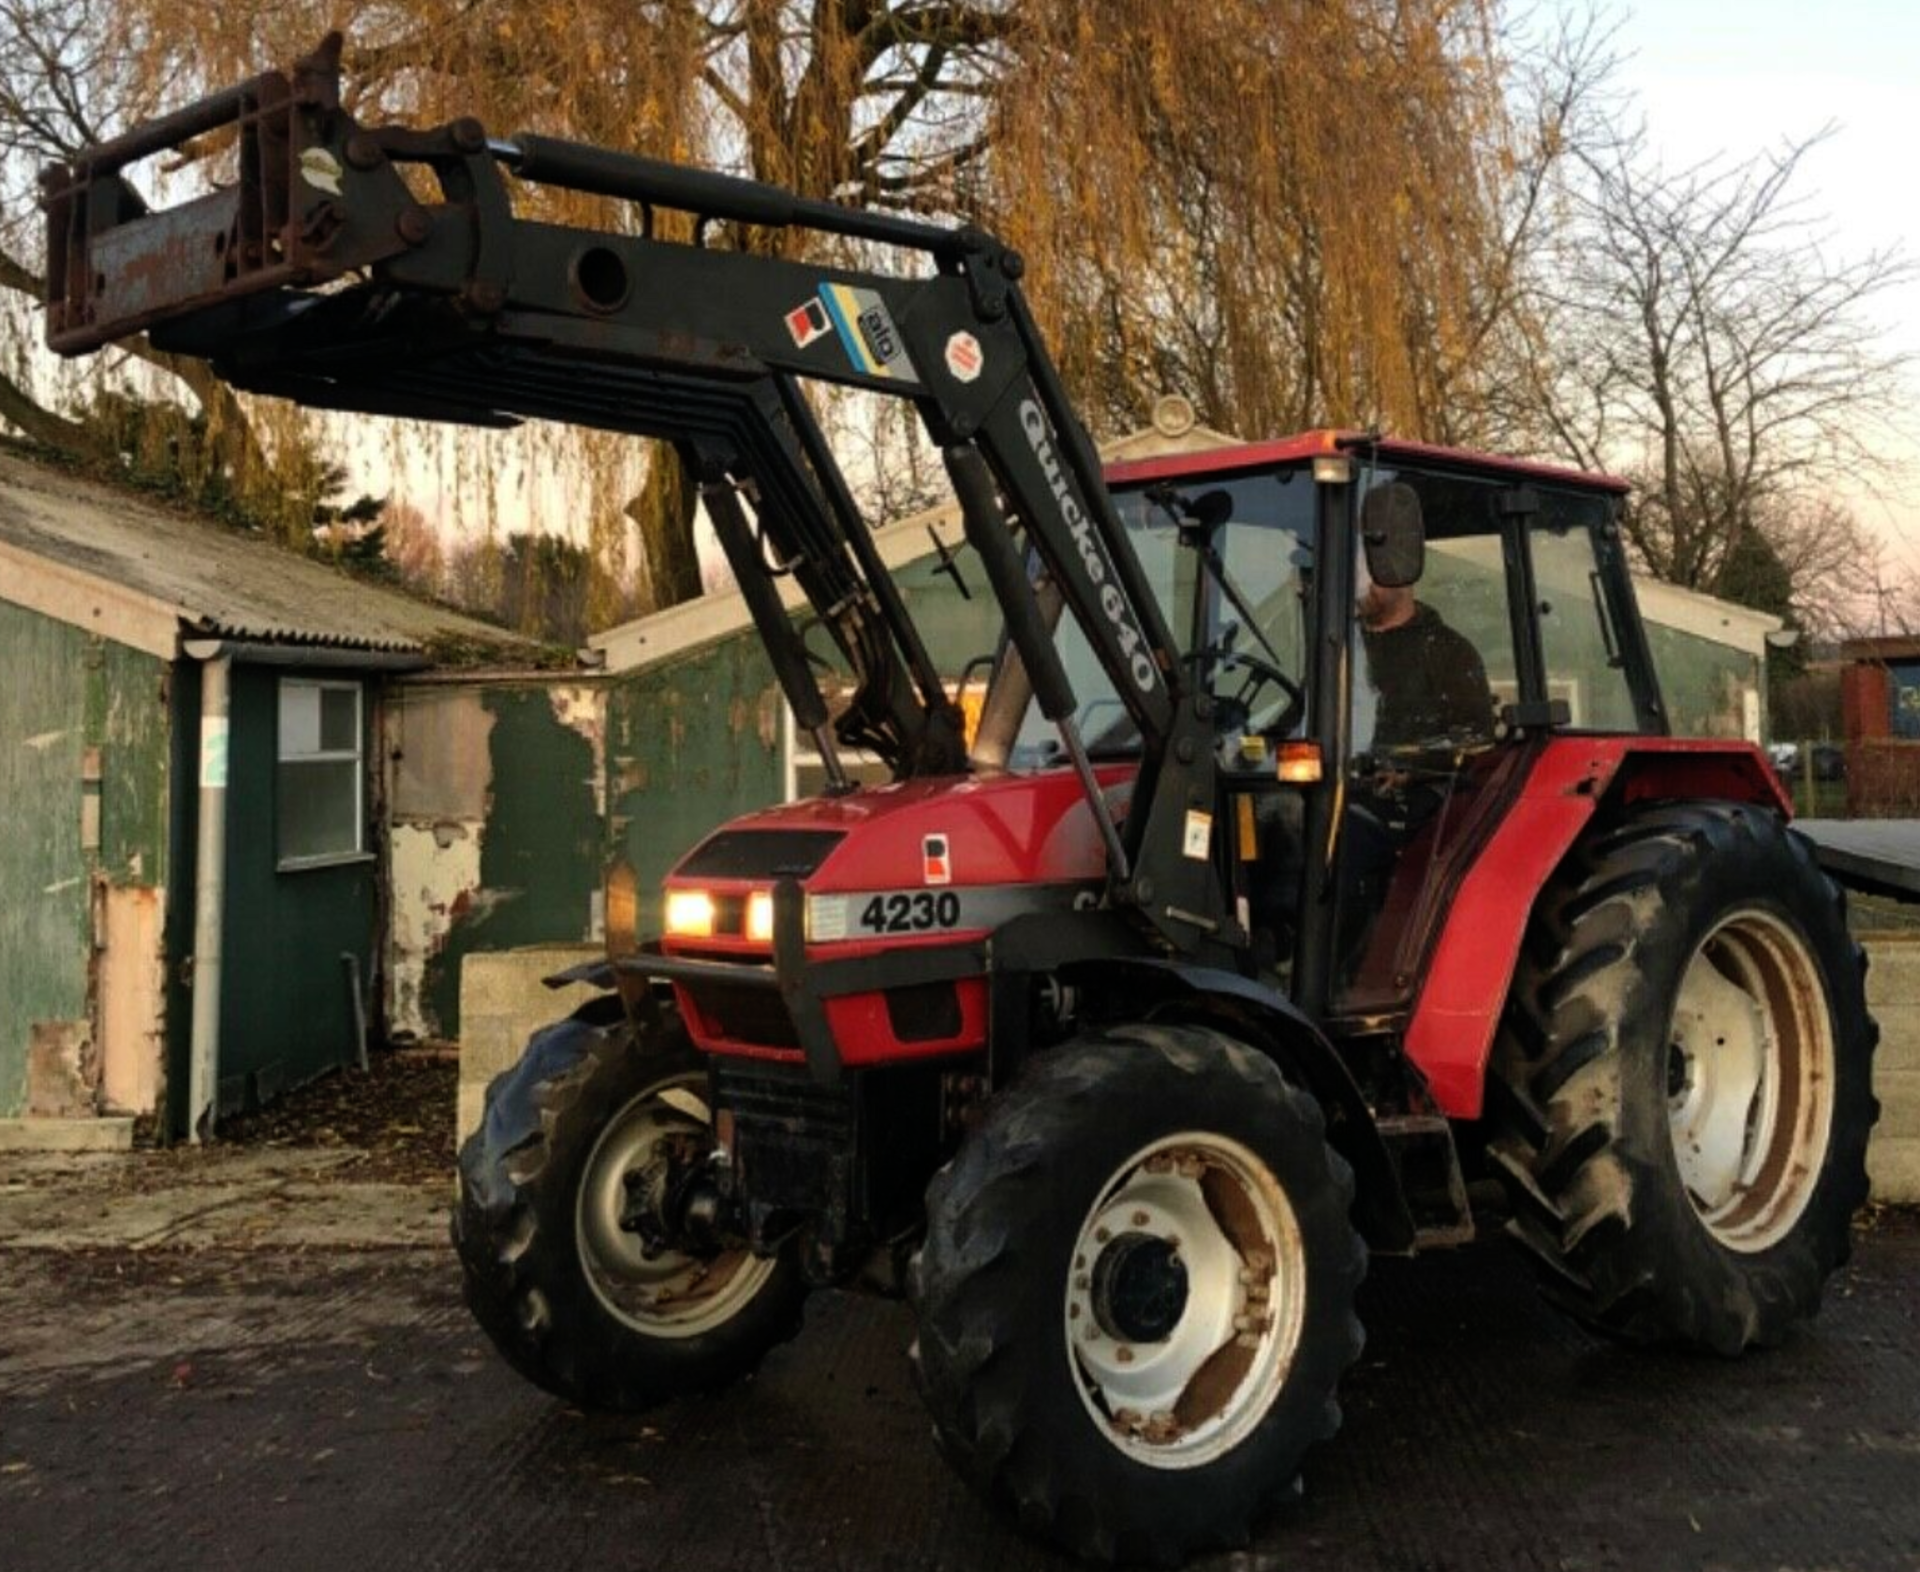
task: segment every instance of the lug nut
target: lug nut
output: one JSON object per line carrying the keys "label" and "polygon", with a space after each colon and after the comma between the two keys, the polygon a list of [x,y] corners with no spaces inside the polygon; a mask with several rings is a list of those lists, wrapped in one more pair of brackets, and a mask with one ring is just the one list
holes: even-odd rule
{"label": "lug nut", "polygon": [[1150,1221],[1150,1214],[1144,1210],[1137,1210],[1132,1214],[1131,1223],[1136,1228],[1146,1228]]}
{"label": "lug nut", "polygon": [[1133,1362],[1134,1355],[1130,1347],[1123,1345],[1117,1345],[1115,1352],[1115,1358],[1119,1363],[1126,1364]]}

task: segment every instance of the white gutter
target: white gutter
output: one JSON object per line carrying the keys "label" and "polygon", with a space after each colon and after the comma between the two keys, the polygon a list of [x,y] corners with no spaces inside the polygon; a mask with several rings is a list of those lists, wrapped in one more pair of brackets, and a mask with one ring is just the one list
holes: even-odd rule
{"label": "white gutter", "polygon": [[219,1025],[226,847],[231,657],[215,642],[204,656],[197,641],[186,646],[188,653],[201,660],[194,930],[188,1104],[188,1139],[195,1144],[214,1133],[217,1112]]}

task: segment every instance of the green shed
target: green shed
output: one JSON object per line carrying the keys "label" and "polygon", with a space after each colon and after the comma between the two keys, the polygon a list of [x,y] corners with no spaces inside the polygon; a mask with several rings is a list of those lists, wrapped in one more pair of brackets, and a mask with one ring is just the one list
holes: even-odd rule
{"label": "green shed", "polygon": [[523,658],[533,647],[492,627],[136,496],[0,450],[0,802],[10,822],[0,841],[0,1142],[124,1145],[135,1117],[151,1117],[170,1135],[204,1134],[219,1112],[264,1099],[357,1056],[368,1032],[385,922],[381,865],[386,805],[376,743],[392,679],[449,654]]}

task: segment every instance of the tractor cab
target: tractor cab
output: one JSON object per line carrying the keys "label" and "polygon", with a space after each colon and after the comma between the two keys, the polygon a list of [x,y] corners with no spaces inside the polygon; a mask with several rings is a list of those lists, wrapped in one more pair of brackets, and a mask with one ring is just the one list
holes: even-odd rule
{"label": "tractor cab", "polygon": [[[1117,512],[1211,714],[1221,799],[1211,827],[1253,969],[1291,987],[1303,944],[1307,979],[1323,975],[1328,1014],[1367,1020],[1407,1011],[1438,921],[1473,848],[1500,817],[1540,740],[1551,733],[1659,734],[1660,698],[1634,606],[1617,516],[1625,485],[1606,478],[1353,433],[1313,432],[1283,441],[1141,461],[1107,470]],[[1062,621],[1054,636],[1079,703],[1075,718],[1091,758],[1103,764],[1139,759],[1142,739],[1078,623]],[[1037,705],[1027,704],[1009,746],[983,728],[973,762],[1027,772],[1063,766],[1062,743]],[[1335,829],[1334,875],[1317,894],[1327,932],[1309,933],[1315,903],[1306,900],[1309,803],[1324,798]],[[1019,667],[1002,661],[993,682],[1019,684]],[[1012,707],[990,686],[984,716]]]}

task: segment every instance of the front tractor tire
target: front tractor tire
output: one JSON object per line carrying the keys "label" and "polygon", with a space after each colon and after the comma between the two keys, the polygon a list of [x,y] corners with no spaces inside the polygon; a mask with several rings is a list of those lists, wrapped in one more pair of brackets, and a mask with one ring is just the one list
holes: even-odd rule
{"label": "front tractor tire", "polygon": [[1865,1007],[1863,955],[1847,930],[1842,895],[1818,868],[1809,844],[1769,811],[1744,803],[1661,804],[1633,812],[1579,846],[1539,902],[1498,1043],[1488,1105],[1499,1131],[1490,1149],[1514,1204],[1511,1231],[1543,1267],[1549,1297],[1587,1325],[1635,1343],[1676,1343],[1729,1355],[1775,1343],[1817,1310],[1824,1284],[1849,1255],[1851,1218],[1868,1197],[1865,1151],[1877,1110],[1869,1079],[1877,1030]]}
{"label": "front tractor tire", "polygon": [[805,1286],[790,1255],[761,1260],[741,1248],[698,1255],[647,1243],[621,1220],[635,1194],[659,1184],[671,1160],[711,1145],[706,1071],[678,1018],[665,1010],[643,1027],[628,1022],[614,1000],[600,1000],[534,1035],[520,1061],[488,1086],[482,1125],[461,1150],[453,1236],[462,1265],[469,1309],[509,1363],[535,1385],[583,1407],[636,1412],[685,1394],[715,1389],[751,1372],[768,1350],[798,1331]]}
{"label": "front tractor tire", "polygon": [[1241,1545],[1264,1510],[1296,1488],[1303,1454],[1338,1428],[1337,1381],[1363,1345],[1354,1302],[1367,1252],[1350,1221],[1353,1176],[1327,1144],[1320,1108],[1251,1047],[1204,1028],[1139,1024],[1088,1035],[1038,1056],[999,1097],[928,1191],[928,1234],[914,1273],[917,1375],[944,1451],[973,1485],[1014,1512],[1026,1530],[1086,1559],[1175,1563],[1200,1550]]}

